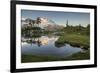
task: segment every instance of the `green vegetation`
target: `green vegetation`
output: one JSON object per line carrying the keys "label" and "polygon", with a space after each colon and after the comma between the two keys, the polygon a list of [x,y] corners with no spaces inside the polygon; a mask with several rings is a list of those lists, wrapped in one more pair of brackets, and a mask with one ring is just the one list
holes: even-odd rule
{"label": "green vegetation", "polygon": [[39,62],[52,61],[58,61],[71,60],[83,60],[90,59],[90,54],[89,49],[88,51],[81,53],[83,52],[79,52],[72,55],[68,57],[60,58],[52,56],[42,56],[38,55],[40,56],[32,55],[23,55],[22,53],[22,57],[21,60],[22,58],[21,62],[23,63],[32,62]]}
{"label": "green vegetation", "polygon": [[29,27],[25,28],[22,28],[22,34],[21,32],[22,36],[24,35],[26,37],[33,37],[31,36],[36,37],[37,37],[41,35],[42,31],[43,30],[39,27]]}
{"label": "green vegetation", "polygon": [[23,55],[22,53],[22,59],[21,57],[22,61],[21,59],[22,64],[24,62],[36,62],[49,61],[58,61],[62,59],[52,56],[43,56],[37,55],[39,56],[35,55]]}
{"label": "green vegetation", "polygon": [[69,60],[83,60],[90,59],[90,50],[86,50],[88,51],[81,53],[83,52],[79,52],[75,54],[74,54],[66,59]]}
{"label": "green vegetation", "polygon": [[54,43],[63,44],[61,43],[65,44],[63,43],[68,43],[73,46],[80,47],[86,49],[87,49],[91,46],[89,46],[90,44],[89,37],[85,35],[75,34],[64,34],[63,36],[59,36],[61,37]]}
{"label": "green vegetation", "polygon": [[68,43],[73,46],[78,47],[80,47],[84,49],[88,49],[90,46],[90,26],[88,23],[87,27],[84,27],[79,24],[79,26],[70,26],[67,24],[65,28],[60,31],[63,31],[65,33],[61,36],[60,37],[55,43],[60,44],[64,44]]}
{"label": "green vegetation", "polygon": [[80,24],[76,26],[72,26],[67,24],[65,28],[60,31],[64,31],[66,33],[72,33],[77,34],[90,36],[90,24],[87,25],[87,27],[80,26],[82,25]]}

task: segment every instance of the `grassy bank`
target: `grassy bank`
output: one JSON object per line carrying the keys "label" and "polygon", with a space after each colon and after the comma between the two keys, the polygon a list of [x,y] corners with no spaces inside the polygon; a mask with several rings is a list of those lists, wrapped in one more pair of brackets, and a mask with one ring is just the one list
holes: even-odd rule
{"label": "grassy bank", "polygon": [[56,43],[60,44],[64,43],[62,44],[67,43],[68,43],[73,46],[80,47],[86,49],[88,49],[90,46],[90,40],[89,36],[85,35],[75,34],[63,34],[65,35],[61,36],[60,37],[56,42]]}
{"label": "grassy bank", "polygon": [[47,61],[45,62],[50,61],[63,61],[76,60],[83,60],[90,59],[90,54],[89,50],[84,53],[80,52],[79,52],[72,55],[68,57],[60,58],[52,56],[43,56],[29,55],[22,55],[21,61],[22,63],[35,62],[43,62]]}
{"label": "grassy bank", "polygon": [[62,60],[62,59],[52,56],[45,56],[37,55],[39,56],[35,55],[22,55],[21,61],[22,63],[25,62],[37,62],[50,61],[55,61]]}
{"label": "grassy bank", "polygon": [[[67,60],[83,60],[90,59],[90,51],[88,49],[85,53],[79,52],[72,55],[68,57],[67,56]],[[65,57],[65,59],[66,59],[66,58]]]}

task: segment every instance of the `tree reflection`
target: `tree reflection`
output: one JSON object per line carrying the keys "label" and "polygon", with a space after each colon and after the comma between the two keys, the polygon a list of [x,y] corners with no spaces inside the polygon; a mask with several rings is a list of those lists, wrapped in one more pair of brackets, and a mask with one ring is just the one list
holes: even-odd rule
{"label": "tree reflection", "polygon": [[65,46],[65,43],[59,43],[55,42],[55,47],[60,48]]}
{"label": "tree reflection", "polygon": [[26,43],[33,45],[31,44],[35,44],[39,47],[42,45],[47,45],[49,41],[49,39],[44,37],[43,38],[41,34],[37,34],[33,35],[30,37],[26,37],[28,38],[24,37],[24,38],[28,39],[24,41],[23,39],[22,42],[25,41],[23,42],[28,42]]}

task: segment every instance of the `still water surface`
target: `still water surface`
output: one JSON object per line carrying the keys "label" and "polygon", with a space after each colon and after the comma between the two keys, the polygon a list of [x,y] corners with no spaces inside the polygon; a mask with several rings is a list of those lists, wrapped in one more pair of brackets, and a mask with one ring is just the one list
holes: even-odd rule
{"label": "still water surface", "polygon": [[21,45],[23,45],[21,47],[23,48],[21,50],[22,54],[28,55],[32,54],[30,55],[36,55],[49,56],[64,57],[66,57],[78,52],[82,52],[84,50],[82,49],[77,47],[73,47],[68,44],[60,45],[59,44],[55,44],[55,41],[60,37],[58,36],[49,36],[51,37],[47,36],[42,36],[38,38],[24,38],[23,36],[22,41]]}

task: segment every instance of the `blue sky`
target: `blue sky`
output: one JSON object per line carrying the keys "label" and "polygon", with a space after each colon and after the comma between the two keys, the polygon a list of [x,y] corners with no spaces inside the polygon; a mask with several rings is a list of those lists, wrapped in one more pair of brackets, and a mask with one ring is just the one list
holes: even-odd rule
{"label": "blue sky", "polygon": [[35,20],[37,17],[45,17],[54,21],[56,24],[63,25],[65,26],[68,19],[68,24],[71,25],[75,26],[76,25],[81,24],[83,26],[87,26],[87,24],[90,24],[90,14],[88,13],[84,13],[80,12],[82,13],[76,12],[65,12],[51,11],[44,11],[30,10],[21,10],[21,17],[24,18],[30,18]]}

